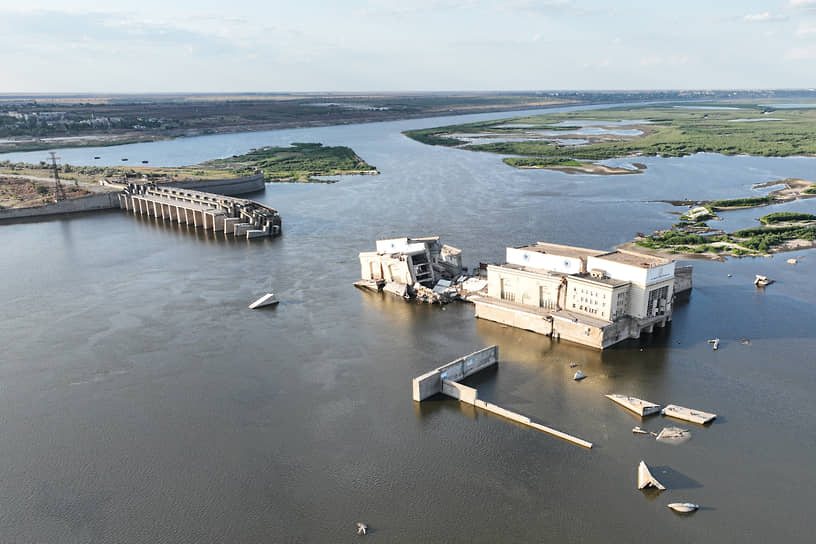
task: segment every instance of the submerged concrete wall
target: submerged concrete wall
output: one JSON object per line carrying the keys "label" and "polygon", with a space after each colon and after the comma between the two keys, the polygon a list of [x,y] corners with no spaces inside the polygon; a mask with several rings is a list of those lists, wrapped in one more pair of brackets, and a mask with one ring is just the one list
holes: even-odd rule
{"label": "submerged concrete wall", "polygon": [[[494,345],[462,357],[418,377],[413,379],[413,400],[421,401],[435,394],[443,392],[443,381],[451,382],[446,387],[455,394],[450,395],[461,399],[464,391],[464,396],[468,398],[469,394],[461,388],[467,387],[451,384],[487,367],[498,363],[498,346]],[[475,401],[475,389],[473,395]]]}
{"label": "submerged concrete wall", "polygon": [[24,208],[16,208],[0,210],[0,221],[8,221],[18,219],[58,215],[99,210],[120,208],[118,196],[119,192],[104,192],[73,199],[65,200],[43,206]]}
{"label": "submerged concrete wall", "polygon": [[458,383],[454,380],[462,379],[498,362],[498,346],[494,345],[458,359],[431,371],[413,380],[413,399],[418,402],[436,394],[441,393],[465,403],[482,409],[493,414],[533,428],[586,448],[592,448],[592,443],[540,424],[532,422],[530,418],[494,404],[480,400],[476,389]]}

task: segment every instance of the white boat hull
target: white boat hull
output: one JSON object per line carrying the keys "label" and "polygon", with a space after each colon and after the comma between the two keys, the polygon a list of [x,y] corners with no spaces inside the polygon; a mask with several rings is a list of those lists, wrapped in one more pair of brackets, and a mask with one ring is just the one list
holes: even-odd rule
{"label": "white boat hull", "polygon": [[683,513],[690,513],[695,511],[699,509],[699,505],[692,503],[671,503],[667,505],[667,506],[676,512]]}

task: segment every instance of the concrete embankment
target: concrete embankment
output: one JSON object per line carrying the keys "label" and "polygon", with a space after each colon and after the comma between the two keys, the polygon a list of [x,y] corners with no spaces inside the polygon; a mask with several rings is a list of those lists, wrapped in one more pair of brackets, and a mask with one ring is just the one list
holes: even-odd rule
{"label": "concrete embankment", "polygon": [[167,184],[174,187],[218,194],[228,196],[232,196],[257,192],[265,189],[265,181],[263,173],[237,178],[205,180],[175,182]]}
{"label": "concrete embankment", "polygon": [[[123,188],[124,185],[113,183],[103,183],[105,192],[37,207],[17,208],[0,210],[0,222],[13,222],[13,220],[62,215],[120,208],[119,191],[105,190],[109,188]],[[256,174],[246,177],[209,180],[185,181],[167,184],[169,186],[229,196],[258,192],[264,189],[265,183],[263,174]]]}
{"label": "concrete embankment", "polygon": [[52,216],[120,208],[118,192],[108,192],[95,194],[73,199],[65,200],[43,206],[24,208],[16,208],[0,210],[0,222],[8,222],[21,219]]}

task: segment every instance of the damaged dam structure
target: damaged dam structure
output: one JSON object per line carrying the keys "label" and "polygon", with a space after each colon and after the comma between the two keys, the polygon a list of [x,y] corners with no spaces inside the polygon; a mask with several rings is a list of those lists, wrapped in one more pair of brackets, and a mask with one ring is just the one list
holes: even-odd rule
{"label": "damaged dam structure", "polygon": [[169,221],[250,239],[255,238],[276,236],[281,233],[281,219],[277,210],[250,200],[170,186],[161,186],[151,183],[129,183],[118,196],[121,209],[134,213],[162,219]]}
{"label": "damaged dam structure", "polygon": [[638,338],[642,332],[651,333],[655,327],[664,327],[672,318],[673,302],[678,291],[691,290],[691,268],[683,267],[680,281],[676,282],[676,266],[674,261],[635,252],[619,250],[611,252],[539,242],[531,245],[507,249],[505,264],[487,266],[488,296],[472,297],[476,317],[501,323],[600,349],[604,349],[629,338]]}

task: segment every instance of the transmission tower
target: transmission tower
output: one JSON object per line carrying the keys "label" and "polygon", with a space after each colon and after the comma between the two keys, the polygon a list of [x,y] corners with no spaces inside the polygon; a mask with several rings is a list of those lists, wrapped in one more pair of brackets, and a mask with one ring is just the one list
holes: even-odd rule
{"label": "transmission tower", "polygon": [[65,193],[59,178],[58,172],[57,159],[60,157],[56,157],[55,152],[50,152],[50,156],[54,173],[55,189],[55,203],[66,199]]}

